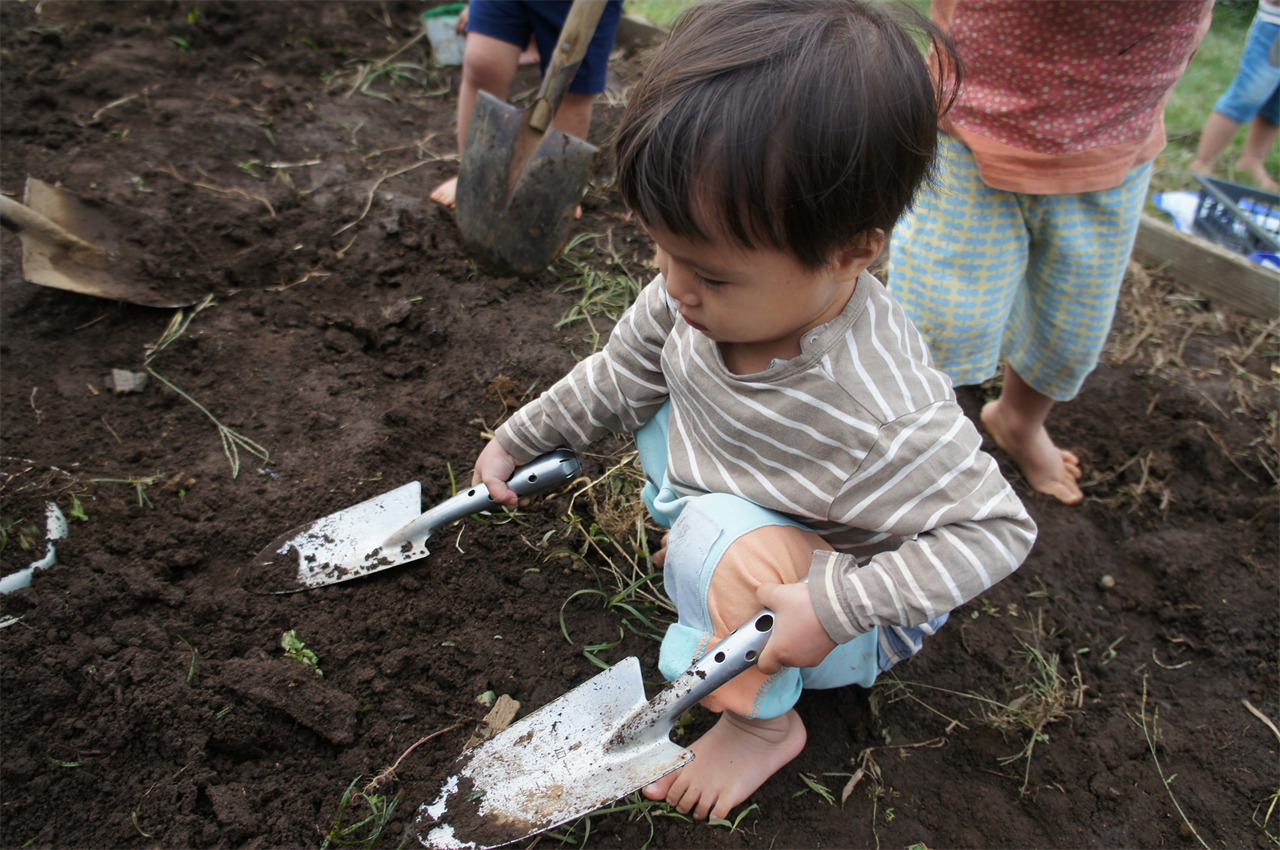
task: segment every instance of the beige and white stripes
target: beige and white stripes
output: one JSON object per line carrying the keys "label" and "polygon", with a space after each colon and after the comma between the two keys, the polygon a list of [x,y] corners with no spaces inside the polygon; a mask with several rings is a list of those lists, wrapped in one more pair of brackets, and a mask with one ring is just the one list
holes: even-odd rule
{"label": "beige and white stripes", "polygon": [[834,640],[845,642],[877,625],[917,626],[969,600],[1019,567],[1035,538],[1035,526],[991,457],[981,451],[979,434],[956,403],[948,377],[933,369],[925,344],[900,307],[877,280],[864,273],[847,308],[798,357],[752,376],[735,376],[726,370],[716,344],[681,320],[660,276],[646,288],[612,333],[607,345],[502,426],[497,438],[521,463],[562,444],[581,449],[609,431],[634,431],[671,397],[668,478],[677,495],[728,492],[807,523],[843,554],[815,558],[810,585],[818,615]]}

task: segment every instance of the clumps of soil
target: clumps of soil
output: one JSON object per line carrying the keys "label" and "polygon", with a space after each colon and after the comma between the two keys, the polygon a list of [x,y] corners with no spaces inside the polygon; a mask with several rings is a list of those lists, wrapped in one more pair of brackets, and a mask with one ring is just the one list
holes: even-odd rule
{"label": "clumps of soil", "polygon": [[[477,516],[433,534],[431,558],[300,594],[262,595],[245,589],[252,558],[285,531],[415,480],[427,505],[444,500],[468,473],[489,429],[591,352],[604,318],[556,326],[574,305],[554,269],[530,280],[493,279],[462,251],[452,215],[426,199],[456,168],[453,146],[459,70],[431,68],[424,38],[397,57],[423,67],[428,84],[324,85],[326,77],[390,54],[420,32],[420,2],[0,3],[0,189],[16,194],[31,174],[124,214],[147,259],[135,273],[155,287],[180,278],[215,297],[153,364],[184,396],[155,380],[140,393],[112,393],[101,380],[115,368],[138,371],[175,313],[25,284],[17,238],[0,236],[0,420],[5,456],[0,514],[43,527],[44,501],[56,500],[71,521],[56,564],[0,601],[0,774],[6,847],[318,847],[334,834],[344,791],[396,763],[394,784],[376,792],[401,801],[372,843],[414,846],[417,806],[435,799],[483,712],[478,696],[510,695],[531,712],[626,657],[635,655],[653,691],[658,644],[639,635],[629,612],[599,605],[615,590],[606,554],[583,536],[606,524],[643,572],[659,539],[605,482],[630,467],[624,440],[580,454],[593,496],[576,487],[535,499],[515,517]],[[1000,460],[1041,531],[1024,567],[954,615],[921,653],[874,688],[807,692],[798,704],[810,741],[798,758],[764,784],[734,830],[669,817],[656,808],[604,815],[556,830],[593,845],[660,848],[1158,846],[1272,847],[1277,738],[1241,701],[1274,721],[1280,714],[1276,658],[1278,541],[1275,328],[1235,315],[1151,275],[1128,285],[1106,358],[1077,399],[1054,409],[1052,433],[1085,462],[1086,503],[1072,509],[1028,490],[1006,458]],[[981,699],[1010,705],[1024,636],[1034,620],[1068,680],[1079,674],[1084,698],[1040,730],[1029,765],[1005,761],[1025,750],[1025,732],[984,722]],[[650,279],[652,248],[613,190],[603,154],[576,228],[637,280]],[[591,141],[606,140],[644,56],[616,57],[610,97],[598,103]],[[190,401],[266,450],[232,467],[215,425]],[[864,766],[873,751],[876,766],[841,805],[818,793]],[[324,676],[282,653],[281,635],[292,630],[317,657]],[[0,556],[6,574],[32,559],[11,536]],[[962,388],[960,403],[975,418],[988,389]],[[678,742],[692,742],[713,720],[696,711]],[[343,829],[371,812],[353,791]],[[524,68],[513,92],[534,90],[538,71]],[[1137,717],[1159,730],[1149,746]]]}

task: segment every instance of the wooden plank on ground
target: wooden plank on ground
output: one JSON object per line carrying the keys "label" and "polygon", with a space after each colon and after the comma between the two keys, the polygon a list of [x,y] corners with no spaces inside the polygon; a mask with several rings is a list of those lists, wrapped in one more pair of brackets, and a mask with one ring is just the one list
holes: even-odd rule
{"label": "wooden plank on ground", "polygon": [[1280,275],[1242,256],[1199,237],[1183,233],[1172,226],[1149,215],[1143,214],[1133,252],[1134,259],[1147,266],[1158,268],[1181,284],[1209,298],[1253,316],[1269,320],[1280,317]]}
{"label": "wooden plank on ground", "polygon": [[504,693],[497,700],[490,711],[483,720],[480,726],[467,743],[463,750],[468,750],[491,737],[509,726],[519,709],[520,703]]}

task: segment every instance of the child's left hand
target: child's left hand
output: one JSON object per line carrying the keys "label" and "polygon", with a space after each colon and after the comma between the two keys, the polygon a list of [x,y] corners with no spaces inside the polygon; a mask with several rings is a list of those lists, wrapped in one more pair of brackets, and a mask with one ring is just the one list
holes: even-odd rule
{"label": "child's left hand", "polygon": [[774,611],[776,615],[774,631],[759,658],[757,665],[763,674],[772,675],[784,666],[816,667],[837,645],[827,633],[818,618],[810,597],[810,590],[806,583],[789,584],[764,583],[755,592],[761,605]]}

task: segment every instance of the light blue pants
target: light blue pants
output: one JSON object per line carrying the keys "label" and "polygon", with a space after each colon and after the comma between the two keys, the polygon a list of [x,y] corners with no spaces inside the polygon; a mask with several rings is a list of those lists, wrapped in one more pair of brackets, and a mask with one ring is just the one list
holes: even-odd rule
{"label": "light blue pants", "polygon": [[[719,493],[680,497],[671,489],[666,473],[669,402],[634,435],[647,482],[641,496],[655,520],[671,530],[664,570],[664,588],[678,610],[678,621],[670,626],[663,639],[659,662],[660,671],[672,681],[706,651],[712,620],[708,605],[708,589],[716,567],[732,543],[746,533],[767,526],[787,526],[809,531],[803,524],[734,495]],[[754,706],[748,717],[768,718],[782,715],[793,707],[803,688],[832,688],[852,684],[870,687],[879,673],[919,651],[924,636],[931,634],[948,619],[945,615],[917,628],[877,628],[835,648],[816,668],[785,668],[767,680],[756,695]]]}

